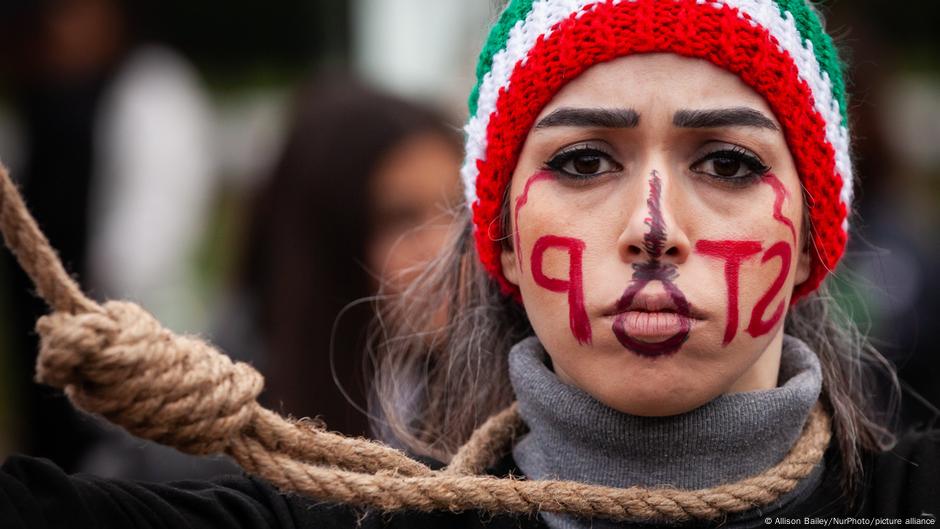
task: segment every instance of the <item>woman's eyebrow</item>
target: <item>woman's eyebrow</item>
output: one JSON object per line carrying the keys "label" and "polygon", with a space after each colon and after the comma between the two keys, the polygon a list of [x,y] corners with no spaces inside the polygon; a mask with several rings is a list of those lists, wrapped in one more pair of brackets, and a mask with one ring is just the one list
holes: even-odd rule
{"label": "woman's eyebrow", "polygon": [[772,119],[755,109],[747,107],[735,107],[731,108],[691,110],[683,109],[676,112],[673,118],[673,126],[687,128],[704,128],[742,126],[764,128],[776,131],[779,129]]}
{"label": "woman's eyebrow", "polygon": [[553,111],[537,122],[534,129],[563,126],[572,127],[630,128],[636,127],[639,122],[639,115],[635,110],[628,108],[577,108],[563,107]]}

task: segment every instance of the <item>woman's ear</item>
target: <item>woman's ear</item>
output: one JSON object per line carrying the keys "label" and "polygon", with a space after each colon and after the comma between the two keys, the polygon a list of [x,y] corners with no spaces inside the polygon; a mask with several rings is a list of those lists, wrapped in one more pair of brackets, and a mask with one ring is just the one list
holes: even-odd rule
{"label": "woman's ear", "polygon": [[519,268],[517,262],[516,255],[511,245],[508,245],[502,249],[500,259],[503,276],[512,284],[518,286],[519,282],[518,272]]}

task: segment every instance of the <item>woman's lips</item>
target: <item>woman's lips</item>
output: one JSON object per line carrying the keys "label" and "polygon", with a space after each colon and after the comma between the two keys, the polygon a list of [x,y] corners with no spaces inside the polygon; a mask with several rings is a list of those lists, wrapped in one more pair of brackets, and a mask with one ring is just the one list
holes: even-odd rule
{"label": "woman's lips", "polygon": [[614,316],[619,322],[620,327],[625,333],[633,338],[649,342],[659,342],[691,327],[690,317],[671,311],[658,311],[652,312],[631,310]]}
{"label": "woman's lips", "polygon": [[694,320],[705,319],[704,313],[691,305],[679,289],[674,287],[671,292],[666,291],[653,293],[628,289],[623,296],[610,306],[603,312],[604,316],[615,318],[628,313],[675,314]]}
{"label": "woman's lips", "polygon": [[693,322],[697,317],[685,297],[679,289],[670,283],[666,285],[666,292],[657,294],[641,292],[642,287],[631,286],[610,310],[605,314],[613,317],[612,330],[616,337],[623,347],[641,356],[654,357],[675,353],[688,338]]}

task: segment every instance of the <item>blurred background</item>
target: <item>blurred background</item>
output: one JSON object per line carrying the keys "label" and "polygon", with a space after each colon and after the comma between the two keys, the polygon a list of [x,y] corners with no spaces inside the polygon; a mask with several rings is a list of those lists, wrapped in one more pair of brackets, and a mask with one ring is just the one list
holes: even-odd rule
{"label": "blurred background", "polygon": [[[476,56],[499,1],[491,0],[281,0],[263,3],[246,0],[1,0],[0,5],[0,158],[11,170],[46,234],[85,288],[96,298],[125,298],[140,302],[172,330],[204,335],[235,358],[252,362],[268,378],[264,404],[289,415],[321,417],[332,430],[367,436],[362,351],[371,303],[354,301],[400,289],[443,241],[451,208],[460,202],[461,126]],[[860,216],[843,272],[834,282],[840,301],[900,370],[905,386],[904,426],[933,421],[940,398],[940,356],[935,328],[940,316],[940,127],[940,3],[928,1],[831,0],[822,7],[850,68],[856,163],[863,187],[857,203]],[[50,457],[67,470],[155,480],[207,476],[229,468],[227,461],[191,458],[130,437],[72,411],[63,395],[31,383],[36,347],[34,320],[45,311],[6,251],[0,260],[0,459],[14,451]]]}

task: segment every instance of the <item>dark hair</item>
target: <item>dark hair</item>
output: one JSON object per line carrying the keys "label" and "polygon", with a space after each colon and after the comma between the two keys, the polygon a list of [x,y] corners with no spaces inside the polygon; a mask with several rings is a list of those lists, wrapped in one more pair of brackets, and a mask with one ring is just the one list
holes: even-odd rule
{"label": "dark hair", "polygon": [[372,295],[373,283],[364,267],[366,247],[372,232],[369,184],[380,163],[396,147],[416,135],[432,133],[451,141],[459,153],[459,138],[437,113],[375,90],[346,77],[332,76],[312,81],[296,98],[293,122],[283,151],[253,206],[241,273],[241,284],[253,297],[265,353],[266,399],[269,404],[293,415],[322,417],[331,429],[358,436],[366,433],[367,418],[345,397],[338,384],[356,401],[364,403],[362,364],[365,330],[373,314],[368,305],[357,306],[345,313],[337,329],[334,351],[330,352],[331,329],[342,308],[352,301]]}

